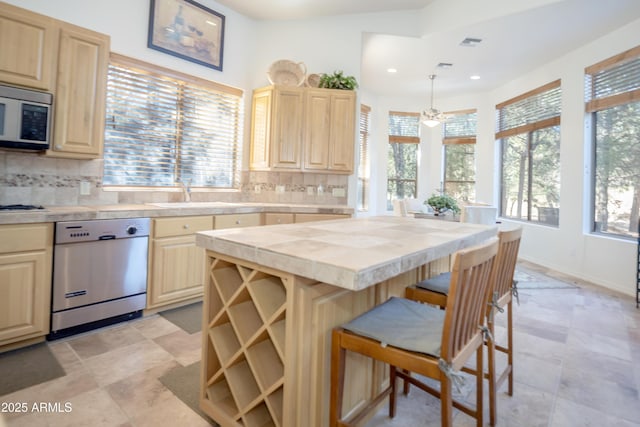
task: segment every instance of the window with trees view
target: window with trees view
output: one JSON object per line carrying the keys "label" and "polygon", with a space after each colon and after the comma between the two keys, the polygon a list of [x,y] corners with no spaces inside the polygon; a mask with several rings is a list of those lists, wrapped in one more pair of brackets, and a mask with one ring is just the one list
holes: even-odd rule
{"label": "window with trees view", "polygon": [[111,186],[155,187],[175,187],[182,183],[194,187],[221,188],[238,188],[241,163],[242,91],[121,56],[112,54],[108,72],[104,158],[104,185]]}
{"label": "window with trees view", "polygon": [[630,238],[638,236],[638,229],[640,198],[640,46],[634,48],[585,69],[586,112],[590,115],[594,159],[592,231],[615,236]]}
{"label": "window with trees view", "polygon": [[419,113],[403,112],[390,112],[388,124],[389,145],[388,149],[387,182],[387,209],[392,210],[392,200],[396,199],[413,198],[417,197],[417,177],[419,146]]}
{"label": "window with trees view", "polygon": [[496,138],[501,141],[501,216],[514,219],[533,222],[558,227],[560,214],[560,126],[561,98],[560,79],[544,86],[497,105],[498,119]]}
{"label": "window with trees view", "polygon": [[444,134],[444,192],[460,201],[475,201],[475,151],[477,116],[476,109],[447,113],[453,115],[443,124]]}

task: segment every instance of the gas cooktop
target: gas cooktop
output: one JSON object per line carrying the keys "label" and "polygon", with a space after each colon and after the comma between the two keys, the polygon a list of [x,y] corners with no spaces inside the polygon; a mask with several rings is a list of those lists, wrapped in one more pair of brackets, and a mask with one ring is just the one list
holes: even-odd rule
{"label": "gas cooktop", "polygon": [[13,210],[29,210],[44,209],[44,207],[39,205],[32,205],[16,204],[13,204],[9,205],[0,205],[0,211]]}

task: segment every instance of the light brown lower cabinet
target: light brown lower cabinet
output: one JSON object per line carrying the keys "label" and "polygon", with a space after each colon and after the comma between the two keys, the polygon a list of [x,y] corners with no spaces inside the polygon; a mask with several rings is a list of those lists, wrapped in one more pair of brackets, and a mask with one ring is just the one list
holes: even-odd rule
{"label": "light brown lower cabinet", "polygon": [[43,340],[45,335],[49,333],[50,324],[51,278],[53,242],[53,223],[48,223],[31,224],[0,225],[0,351],[11,349]]}
{"label": "light brown lower cabinet", "polygon": [[195,245],[195,233],[199,231],[211,230],[213,226],[213,215],[163,218],[153,219],[150,243],[149,270],[147,293],[147,310],[152,309],[201,297],[203,293],[205,260],[205,251]]}

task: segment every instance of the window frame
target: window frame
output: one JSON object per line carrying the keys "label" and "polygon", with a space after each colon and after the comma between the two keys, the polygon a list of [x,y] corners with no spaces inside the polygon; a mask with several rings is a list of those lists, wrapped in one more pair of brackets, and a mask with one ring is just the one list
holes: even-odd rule
{"label": "window frame", "polygon": [[[629,227],[637,227],[634,235],[633,228],[629,234],[624,234],[604,231],[598,226],[596,205],[597,179],[597,158],[598,144],[597,137],[598,130],[597,126],[598,122],[597,117],[599,112],[634,103],[640,103],[640,87],[604,96],[598,96],[598,88],[596,74],[617,69],[633,61],[640,61],[640,45],[586,67],[584,71],[585,85],[585,121],[589,132],[588,137],[590,141],[591,153],[591,169],[590,180],[591,188],[589,200],[590,204],[589,211],[589,233],[627,241],[634,241],[638,239],[640,226],[640,212],[636,213],[635,222],[633,217],[634,213],[630,211]],[[638,83],[640,83],[640,77],[636,77]],[[633,72],[628,75],[638,75]]]}
{"label": "window frame", "polygon": [[[526,222],[555,228],[559,227],[560,206],[557,209],[556,220],[549,222],[540,220],[539,215],[537,221],[532,219],[533,206],[531,202],[534,178],[534,160],[531,145],[534,132],[552,128],[558,127],[558,140],[560,144],[562,93],[561,78],[551,82],[496,105],[496,130],[495,139],[500,143],[500,190],[499,215],[510,220]],[[526,218],[507,216],[504,204],[506,190],[504,186],[505,172],[504,162],[505,150],[505,138],[522,135],[526,138],[527,150],[526,168],[527,178],[527,201]],[[522,116],[520,122],[510,124],[503,120],[504,109],[513,105],[527,101],[535,102],[542,101],[547,94],[557,96],[557,110],[552,117],[538,117],[534,114],[530,116]],[[551,94],[553,90],[558,90],[557,94]],[[560,148],[558,148],[558,158],[560,155]],[[548,113],[544,110],[537,110]]]}
{"label": "window frame", "polygon": [[[230,156],[228,161],[233,165],[229,168],[231,185],[217,186],[183,183],[180,174],[180,169],[184,167],[185,159],[181,157],[182,146],[177,141],[172,159],[175,164],[172,184],[156,185],[149,181],[150,177],[146,178],[148,182],[144,185],[137,185],[133,183],[103,183],[103,189],[114,191],[173,191],[177,188],[181,190],[184,184],[203,192],[225,191],[240,191],[242,166],[244,114],[244,91],[240,89],[149,63],[115,53],[111,53],[109,64],[132,70],[142,76],[148,75],[158,79],[173,81],[180,85],[187,85],[193,90],[207,90],[225,97],[237,97],[235,123],[228,129],[232,129],[231,149],[227,152]],[[103,173],[103,179],[106,174],[107,143],[108,119],[105,128],[105,143]],[[177,115],[183,103],[176,103],[176,113]],[[177,126],[176,135],[179,139],[181,126]],[[215,145],[208,145],[215,150]]]}
{"label": "window frame", "polygon": [[[389,193],[389,186],[390,182],[401,183],[412,183],[414,189],[413,194],[413,198],[417,198],[418,190],[418,175],[420,151],[420,113],[412,112],[388,111],[388,138],[387,157],[392,144],[414,144],[417,150],[416,157],[416,163],[415,178],[390,178],[388,169],[387,171],[387,206],[388,210],[392,208],[391,203],[393,199]],[[408,134],[391,134],[390,129],[389,122],[392,116],[405,117],[415,119],[415,129],[411,130],[414,135]]]}
{"label": "window frame", "polygon": [[[457,184],[471,184],[474,190],[473,193],[475,200],[475,188],[476,180],[451,180],[447,179],[447,173],[448,147],[462,145],[473,145],[474,149],[473,158],[474,168],[473,172],[475,177],[476,171],[476,152],[475,148],[477,131],[472,134],[452,132],[451,133],[447,132],[447,122],[443,123],[443,134],[444,134],[442,142],[443,146],[443,159],[442,182],[444,192],[449,194],[451,193],[447,191],[448,183]],[[446,112],[446,116],[467,116],[467,120],[469,120],[471,115],[475,114],[474,118],[475,122],[473,128],[475,129],[477,125],[477,109],[467,109],[455,111]]]}

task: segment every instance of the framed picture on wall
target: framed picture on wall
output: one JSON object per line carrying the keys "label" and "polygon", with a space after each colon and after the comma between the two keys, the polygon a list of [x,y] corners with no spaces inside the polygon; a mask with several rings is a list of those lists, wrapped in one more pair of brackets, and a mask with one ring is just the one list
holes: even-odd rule
{"label": "framed picture on wall", "polygon": [[148,47],[205,66],[222,71],[225,22],[225,16],[202,5],[192,0],[151,0],[148,36]]}

